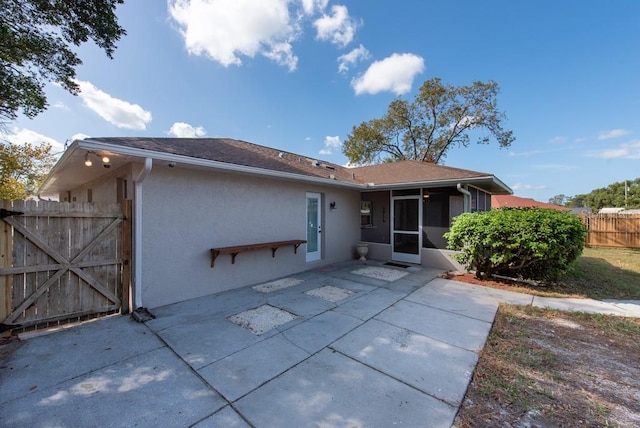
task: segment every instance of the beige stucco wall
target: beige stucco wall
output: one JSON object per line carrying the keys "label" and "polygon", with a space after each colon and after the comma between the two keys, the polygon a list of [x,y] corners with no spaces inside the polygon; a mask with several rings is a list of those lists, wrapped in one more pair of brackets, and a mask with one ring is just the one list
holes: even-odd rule
{"label": "beige stucco wall", "polygon": [[[132,172],[132,165],[128,164],[120,168],[113,170],[97,179],[83,185],[70,191],[59,195],[59,201],[76,202],[88,202],[88,189],[91,189],[92,197],[92,202],[111,203],[119,202],[118,195],[123,199],[132,199],[133,195]],[[118,189],[118,185],[127,187],[126,191],[122,188]],[[118,181],[118,179],[124,180],[126,181]]]}
{"label": "beige stucco wall", "polygon": [[[232,174],[221,174],[184,169],[156,166],[142,184],[142,285],[143,305],[150,308],[278,278],[314,267],[352,258],[354,246],[359,239],[359,191]],[[306,239],[306,192],[322,193],[323,248],[321,261],[310,263],[305,262],[306,245],[301,246],[295,255],[292,247],[280,248],[273,259],[270,250],[241,253],[231,265],[231,255],[219,255],[214,268],[210,267],[210,248],[295,239]],[[336,210],[329,209],[330,202],[336,202]]]}

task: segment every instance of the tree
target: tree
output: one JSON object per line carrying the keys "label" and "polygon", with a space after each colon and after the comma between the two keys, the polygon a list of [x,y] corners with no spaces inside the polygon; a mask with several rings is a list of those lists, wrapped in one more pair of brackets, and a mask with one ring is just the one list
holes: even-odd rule
{"label": "tree", "polygon": [[23,145],[13,144],[6,142],[0,142],[0,199],[9,199],[13,200],[24,199],[28,196],[34,195],[44,178],[55,162],[54,156],[51,152],[52,148],[50,144],[44,142],[38,145],[33,145],[27,142]]}
{"label": "tree", "polygon": [[549,203],[561,206],[563,206],[565,203],[569,198],[567,197],[563,194],[559,194],[554,196],[548,200]]}
{"label": "tree", "polygon": [[577,195],[571,199],[581,202],[584,207],[585,206],[596,212],[602,208],[607,207],[614,207],[632,209],[640,208],[640,177],[636,179],[613,183],[605,188],[594,189],[589,194]]}
{"label": "tree", "polygon": [[481,144],[490,143],[490,136],[494,137],[501,147],[509,147],[515,139],[510,131],[502,129],[502,122],[506,115],[498,110],[497,105],[498,84],[491,81],[485,83],[477,81],[468,86],[455,87],[442,84],[438,77],[424,82],[413,102],[397,99],[390,103],[387,113],[383,117],[365,122],[353,127],[343,146],[343,152],[353,164],[364,164],[412,159],[436,164],[442,162],[451,146],[466,147],[470,144],[470,132],[476,130],[488,131],[488,135],[480,136],[477,142]]}
{"label": "tree", "polygon": [[78,46],[91,38],[111,59],[115,48],[115,43],[127,32],[118,25],[115,8],[125,0],[0,0],[0,83],[0,122],[14,120],[20,110],[28,117],[32,118],[46,109],[47,101],[44,91],[45,84],[50,81],[56,82],[72,94],[77,94],[79,88],[75,80],[75,68],[83,62],[71,49],[72,45]]}

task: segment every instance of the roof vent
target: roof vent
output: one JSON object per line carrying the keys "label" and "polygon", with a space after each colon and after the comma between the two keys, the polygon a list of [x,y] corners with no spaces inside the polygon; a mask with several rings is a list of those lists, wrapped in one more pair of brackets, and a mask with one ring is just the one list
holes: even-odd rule
{"label": "roof vent", "polygon": [[317,167],[319,166],[319,162],[316,160],[312,160],[311,163],[313,166]]}
{"label": "roof vent", "polygon": [[279,152],[278,157],[282,159],[283,157],[284,159],[284,154],[283,152]]}
{"label": "roof vent", "polygon": [[330,165],[325,164],[323,165],[326,169],[335,170],[335,167]]}
{"label": "roof vent", "polygon": [[352,179],[355,179],[355,172],[352,172]]}
{"label": "roof vent", "polygon": [[335,180],[336,180],[336,178],[334,174],[330,174],[329,177],[330,179]]}

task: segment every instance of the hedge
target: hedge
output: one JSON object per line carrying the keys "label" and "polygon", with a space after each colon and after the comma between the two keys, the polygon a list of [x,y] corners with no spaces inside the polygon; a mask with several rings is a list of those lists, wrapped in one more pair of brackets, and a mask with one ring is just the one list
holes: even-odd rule
{"label": "hedge", "polygon": [[477,278],[484,279],[496,274],[535,280],[555,281],[570,268],[571,264],[581,255],[584,245],[586,232],[583,223],[578,216],[559,210],[539,208],[503,208],[484,212],[465,213],[455,218],[450,230],[445,236],[448,241],[448,248],[462,251],[456,259],[470,270],[475,270]]}

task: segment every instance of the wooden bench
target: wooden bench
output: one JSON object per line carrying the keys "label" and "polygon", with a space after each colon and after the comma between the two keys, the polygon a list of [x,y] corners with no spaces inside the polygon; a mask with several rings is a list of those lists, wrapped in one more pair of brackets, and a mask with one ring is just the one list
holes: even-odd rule
{"label": "wooden bench", "polygon": [[271,249],[272,253],[272,257],[275,257],[276,250],[281,247],[288,246],[294,246],[294,253],[296,253],[299,246],[307,242],[306,240],[288,240],[286,241],[281,241],[252,244],[215,248],[211,248],[211,267],[214,268],[216,258],[221,254],[231,254],[231,258],[232,264],[235,264],[235,260],[237,255],[242,252],[262,250],[263,249]]}

